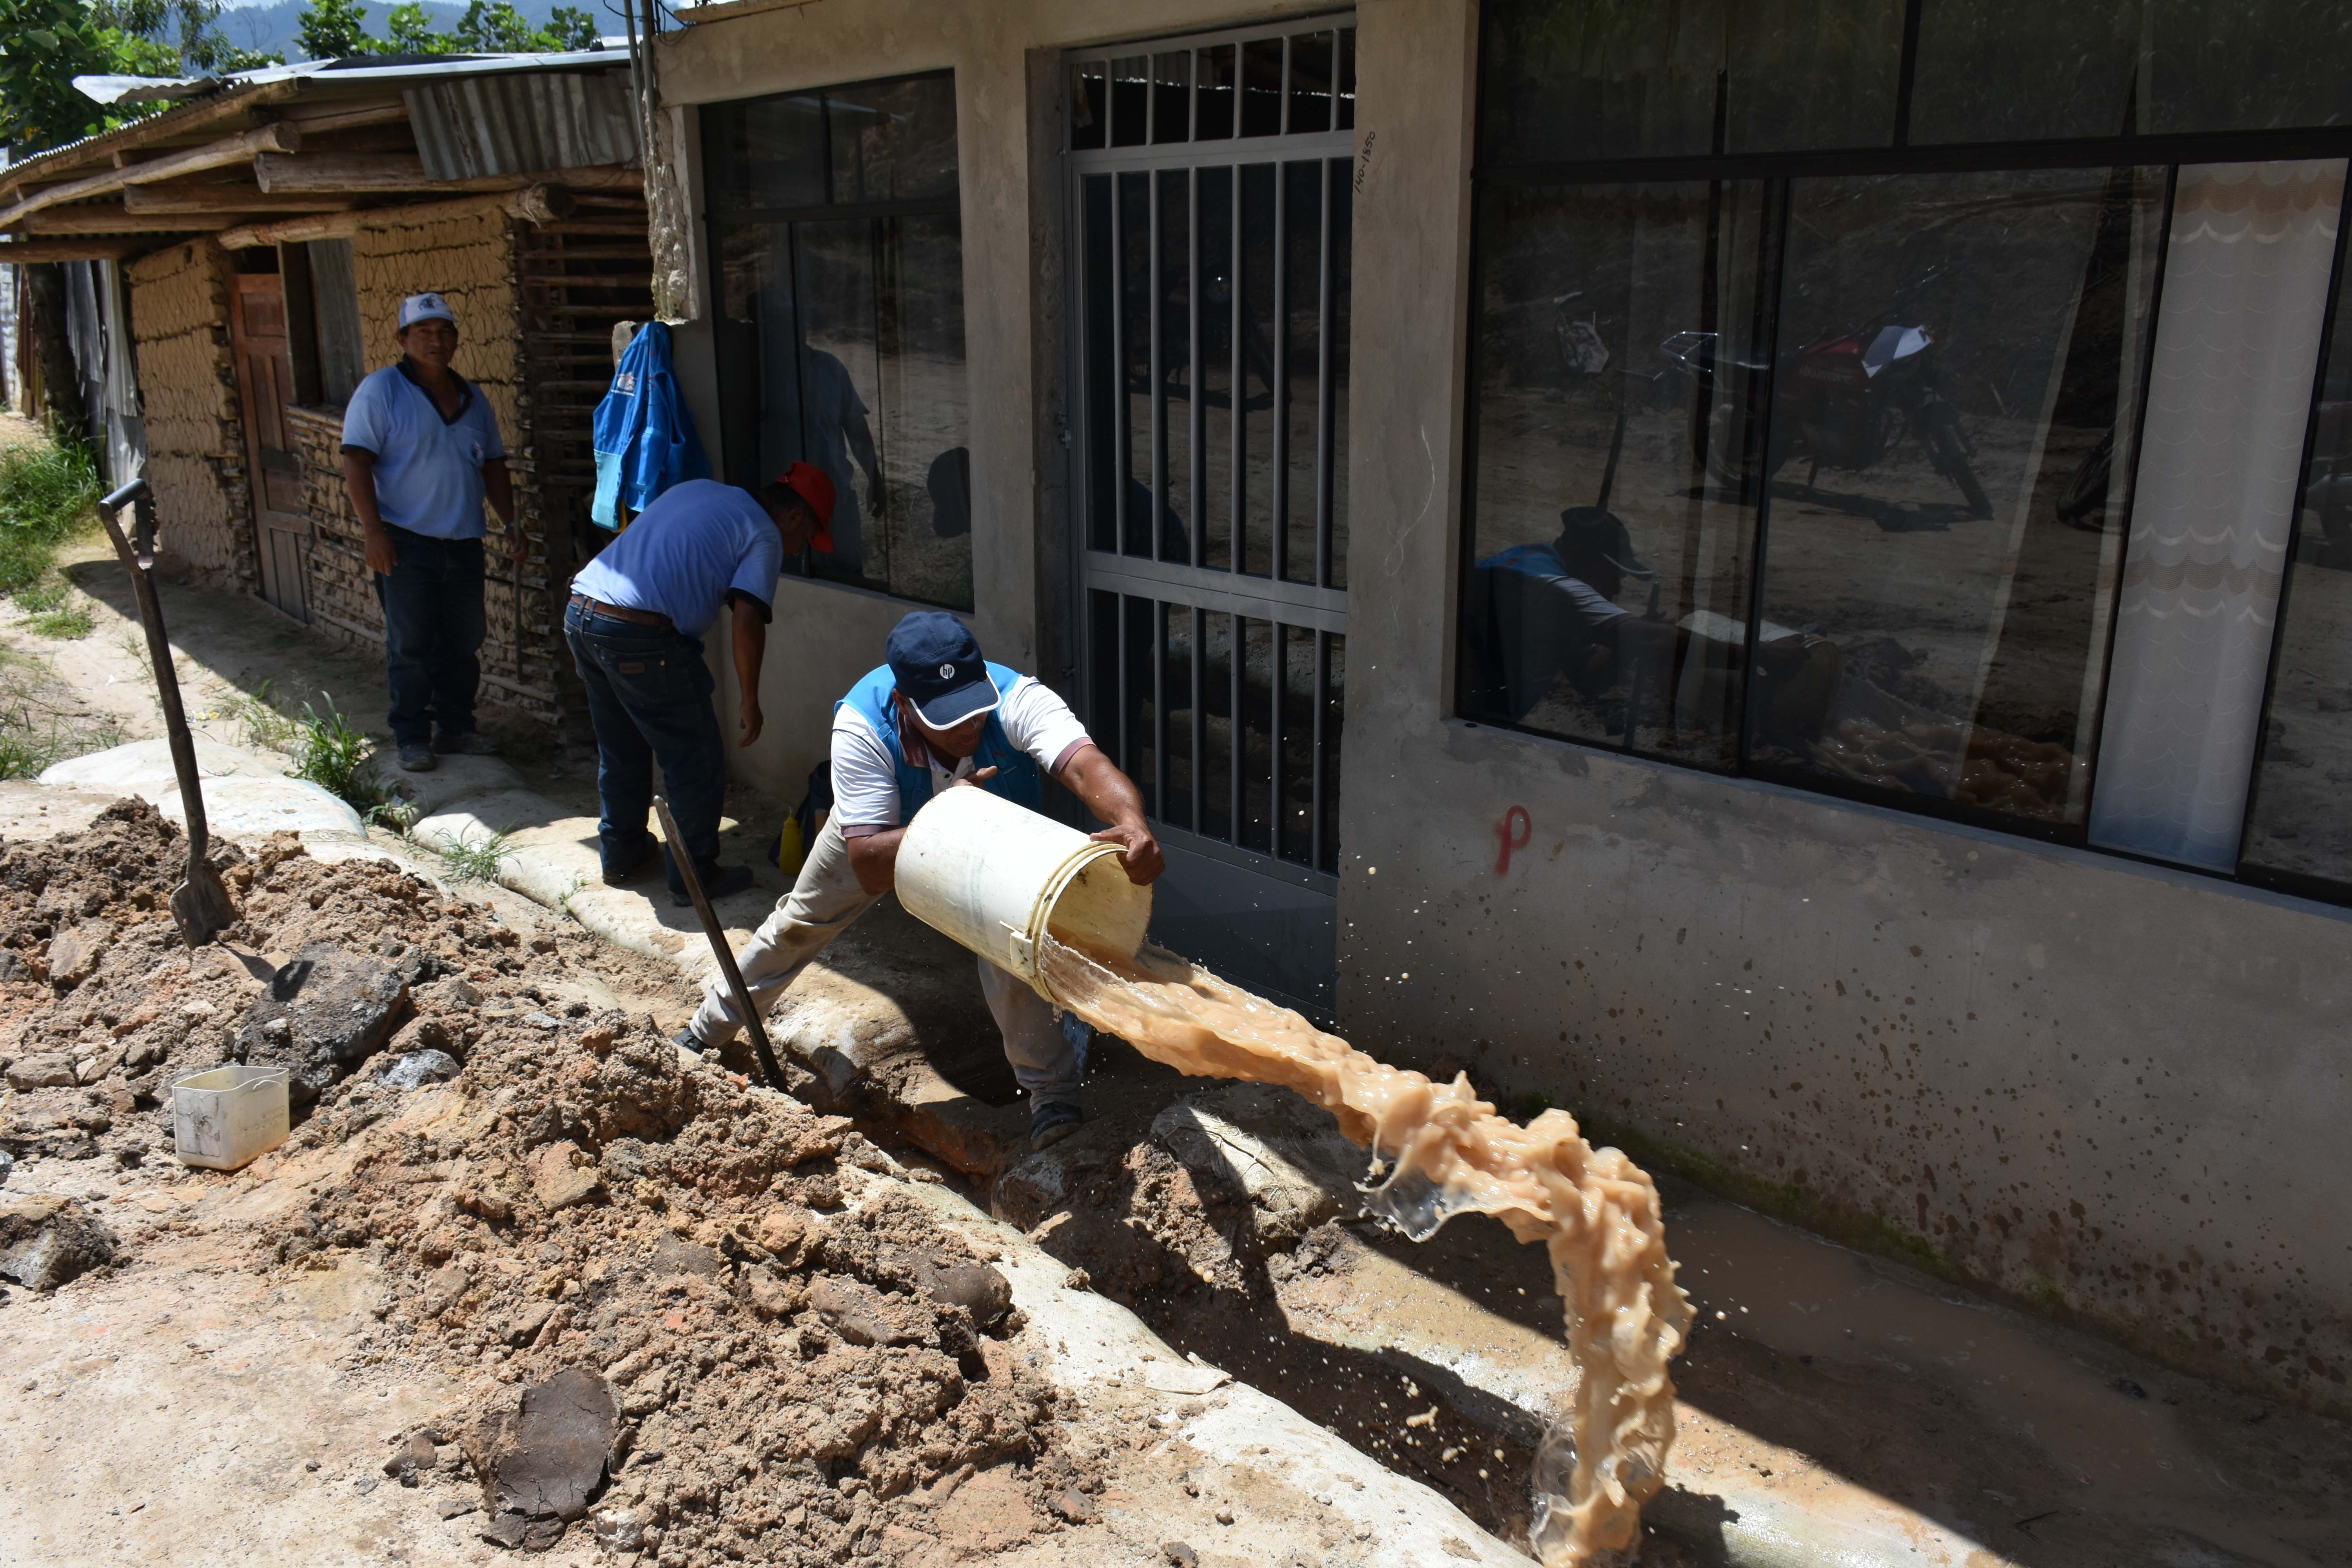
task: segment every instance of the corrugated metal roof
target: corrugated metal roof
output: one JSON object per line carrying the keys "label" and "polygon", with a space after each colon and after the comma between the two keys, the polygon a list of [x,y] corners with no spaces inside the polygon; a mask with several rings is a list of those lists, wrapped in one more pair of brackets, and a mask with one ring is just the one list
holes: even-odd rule
{"label": "corrugated metal roof", "polygon": [[403,95],[425,174],[434,180],[452,180],[625,163],[639,156],[638,134],[629,90],[621,73],[610,70],[474,75],[439,79],[406,88]]}

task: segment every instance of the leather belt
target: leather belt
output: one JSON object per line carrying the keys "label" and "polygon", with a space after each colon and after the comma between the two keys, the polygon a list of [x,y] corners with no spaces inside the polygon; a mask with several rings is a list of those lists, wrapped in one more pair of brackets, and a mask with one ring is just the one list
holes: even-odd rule
{"label": "leather belt", "polygon": [[634,624],[669,629],[673,624],[668,616],[661,612],[615,605],[598,601],[583,594],[575,592],[570,595],[570,603],[583,607],[591,613]]}

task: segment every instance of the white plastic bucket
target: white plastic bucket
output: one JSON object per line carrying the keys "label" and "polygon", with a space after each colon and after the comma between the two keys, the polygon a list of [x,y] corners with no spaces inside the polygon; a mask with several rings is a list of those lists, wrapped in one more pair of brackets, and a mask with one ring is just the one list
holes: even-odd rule
{"label": "white plastic bucket", "polygon": [[905,832],[896,860],[896,893],[908,911],[1033,986],[1046,1001],[1059,1004],[1038,973],[1035,951],[1048,930],[1064,940],[1132,955],[1141,945],[1151,917],[1151,891],[1130,881],[1118,858],[1122,850],[978,788],[943,789],[918,812]]}
{"label": "white plastic bucket", "polygon": [[289,1069],[283,1067],[228,1064],[179,1079],[173,1085],[176,1156],[184,1164],[235,1171],[286,1141],[289,1128]]}

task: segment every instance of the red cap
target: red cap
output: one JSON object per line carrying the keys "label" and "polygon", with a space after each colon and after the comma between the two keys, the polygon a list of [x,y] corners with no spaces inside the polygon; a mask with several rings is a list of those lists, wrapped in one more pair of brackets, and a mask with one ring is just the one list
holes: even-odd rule
{"label": "red cap", "polygon": [[830,553],[835,548],[828,528],[837,500],[833,479],[822,468],[804,461],[796,461],[775,481],[793,490],[814,512],[820,526],[811,543],[818,550]]}

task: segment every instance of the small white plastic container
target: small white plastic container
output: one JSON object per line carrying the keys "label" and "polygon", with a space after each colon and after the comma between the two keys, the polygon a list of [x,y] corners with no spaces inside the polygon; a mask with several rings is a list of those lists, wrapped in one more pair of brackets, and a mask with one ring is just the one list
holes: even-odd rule
{"label": "small white plastic container", "polygon": [[289,1133],[289,1069],[283,1067],[228,1064],[181,1078],[173,1084],[176,1157],[185,1165],[235,1171],[283,1142]]}
{"label": "small white plastic container", "polygon": [[1092,840],[1080,832],[977,788],[949,788],[935,794],[908,824],[896,860],[895,882],[899,901],[908,911],[1030,984],[1049,1002],[1060,1005],[1037,972],[1036,949],[1048,930],[1107,950],[1132,954],[1143,942],[1151,912],[1151,889],[1131,883],[1119,862],[1120,845]]}

